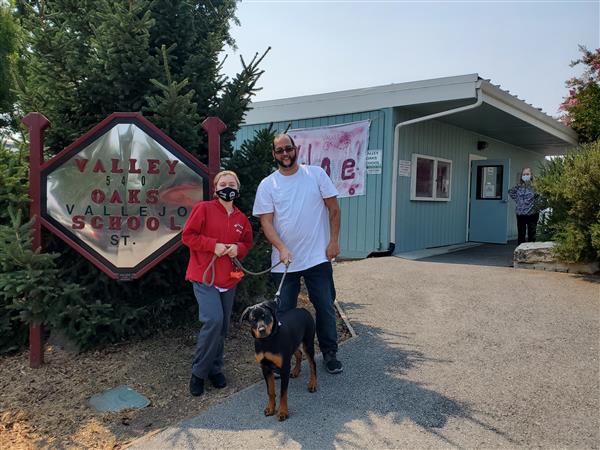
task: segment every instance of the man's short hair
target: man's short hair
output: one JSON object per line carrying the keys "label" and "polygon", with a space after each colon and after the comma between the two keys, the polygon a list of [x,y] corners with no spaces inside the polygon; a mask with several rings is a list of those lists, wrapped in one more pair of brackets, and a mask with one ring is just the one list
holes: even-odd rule
{"label": "man's short hair", "polygon": [[289,134],[285,133],[278,133],[274,138],[272,142],[272,149],[274,152],[275,148],[275,140],[276,140],[282,137],[287,136],[294,147],[296,147],[295,143],[293,139]]}

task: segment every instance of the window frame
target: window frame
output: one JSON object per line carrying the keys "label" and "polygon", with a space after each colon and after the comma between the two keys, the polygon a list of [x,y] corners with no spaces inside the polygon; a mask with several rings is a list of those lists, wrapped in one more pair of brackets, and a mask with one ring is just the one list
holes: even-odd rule
{"label": "window frame", "polygon": [[[453,164],[452,160],[420,154],[414,153],[412,154],[411,169],[411,184],[410,201],[423,201],[446,202],[451,201]],[[416,193],[417,161],[418,158],[425,159],[433,161],[433,171],[434,177],[433,182],[432,197],[417,197]],[[450,180],[448,190],[448,197],[437,197],[437,176],[438,162],[443,162],[449,164],[449,172],[448,179]]]}

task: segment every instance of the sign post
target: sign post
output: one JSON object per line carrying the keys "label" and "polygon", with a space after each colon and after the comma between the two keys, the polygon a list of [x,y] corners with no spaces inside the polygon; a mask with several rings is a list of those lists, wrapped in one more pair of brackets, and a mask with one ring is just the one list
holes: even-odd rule
{"label": "sign post", "polygon": [[[29,181],[29,195],[31,200],[30,207],[30,218],[36,218],[33,227],[33,232],[32,247],[34,251],[41,251],[41,224],[40,175],[40,169],[44,161],[43,151],[44,133],[46,129],[50,126],[49,120],[40,113],[34,112],[26,115],[21,121],[28,127],[30,138],[30,155],[29,162],[30,166]],[[43,363],[43,329],[41,324],[34,323],[30,323],[29,330],[30,353],[29,358],[31,368],[39,368]]]}
{"label": "sign post", "polygon": [[[208,166],[199,161],[139,113],[113,113],[48,161],[43,162],[43,132],[51,123],[40,113],[30,113],[23,120],[30,132],[30,191],[31,201],[30,216],[36,218],[33,245],[34,249],[41,249],[41,227],[48,229],[111,278],[122,281],[140,278],[163,259],[181,247],[180,234],[194,204],[212,197],[212,181],[220,168],[220,136],[228,127],[217,117],[209,117],[201,124],[208,134]],[[30,367],[37,368],[43,363],[43,347],[42,330],[40,324],[30,324]]]}

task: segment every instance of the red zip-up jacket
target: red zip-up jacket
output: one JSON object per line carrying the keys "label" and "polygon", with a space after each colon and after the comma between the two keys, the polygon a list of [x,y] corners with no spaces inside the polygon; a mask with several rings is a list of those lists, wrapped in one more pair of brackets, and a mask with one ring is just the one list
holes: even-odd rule
{"label": "red zip-up jacket", "polygon": [[[203,275],[214,255],[214,250],[217,243],[230,244],[238,244],[238,259],[243,259],[253,245],[252,228],[246,216],[236,207],[230,216],[218,199],[209,201],[203,201],[196,204],[185,224],[182,234],[182,241],[190,250],[190,257],[186,275],[186,280],[198,282],[203,282]],[[231,272],[236,270],[230,257],[226,255],[216,258],[214,286],[226,289],[232,288],[239,282],[241,278],[231,277]],[[212,272],[209,268],[206,274],[205,281],[209,283],[212,277]]]}

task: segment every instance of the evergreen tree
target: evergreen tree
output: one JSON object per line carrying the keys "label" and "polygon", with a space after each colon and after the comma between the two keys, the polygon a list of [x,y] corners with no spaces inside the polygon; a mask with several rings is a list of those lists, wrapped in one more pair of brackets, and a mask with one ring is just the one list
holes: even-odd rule
{"label": "evergreen tree", "polygon": [[18,37],[18,26],[12,15],[11,4],[4,4],[0,1],[0,130],[8,125],[12,121],[13,111],[13,107],[15,99],[12,91],[13,87],[13,75],[12,71],[17,59]]}
{"label": "evergreen tree", "polygon": [[93,54],[85,81],[82,84],[82,90],[89,103],[82,105],[87,116],[86,122],[96,123],[114,111],[142,111],[148,92],[152,90],[151,80],[159,75],[158,60],[150,54],[150,31],[156,22],[149,10],[147,1],[143,0],[125,2],[102,0],[96,6],[98,10],[96,21],[90,24],[94,34],[89,41],[93,49]]}
{"label": "evergreen tree", "polygon": [[169,59],[167,50],[163,44],[162,49],[163,63],[166,85],[155,79],[151,79],[151,83],[160,90],[158,95],[147,96],[148,107],[143,110],[151,114],[155,124],[183,147],[192,148],[198,143],[200,128],[194,125],[199,121],[196,104],[192,101],[194,94],[193,89],[185,94],[181,94],[189,83],[187,78],[180,82],[173,81],[168,64]]}
{"label": "evergreen tree", "polygon": [[[179,125],[169,116],[162,115],[159,120],[164,127],[167,121],[173,127],[201,130],[200,124],[208,116],[217,115],[229,126],[222,138],[223,157],[231,155],[231,146],[252,96],[257,92],[257,82],[261,74],[258,65],[266,53],[247,64],[242,60],[242,70],[230,80],[221,74],[222,64],[219,58],[226,45],[235,45],[229,31],[230,23],[237,23],[235,16],[236,0],[133,0],[126,2],[114,0],[17,0],[19,16],[23,24],[27,51],[23,53],[24,74],[20,83],[19,103],[23,111],[40,111],[53,123],[47,134],[47,144],[51,153],[56,153],[111,112],[118,111],[145,111],[149,120],[153,120],[154,109],[148,99],[164,94],[160,87],[150,80],[154,79],[165,85],[181,83],[178,95],[184,97],[190,93],[189,100],[182,100],[182,106],[190,100],[196,107],[196,114],[186,115],[183,110],[177,110]],[[186,140],[185,148],[202,159],[206,159],[206,133],[198,132],[172,137]],[[164,44],[167,50],[170,81],[166,80],[161,49]]]}
{"label": "evergreen tree", "polygon": [[[128,0],[16,0],[17,15],[23,28],[24,44],[20,63],[24,67],[18,81],[18,105],[23,112],[39,111],[53,123],[46,133],[48,153],[55,154],[113,111],[140,111],[189,151],[205,161],[206,154],[206,135],[201,129],[201,123],[208,115],[218,115],[229,127],[222,141],[223,156],[231,155],[231,145],[261,74],[258,55],[230,80],[221,74],[222,62],[219,58],[223,48],[235,45],[229,33],[230,24],[235,22],[235,0]],[[58,264],[64,269],[57,279],[75,282],[84,290],[85,305],[72,299],[63,309],[72,313],[60,316],[53,308],[51,323],[64,328],[84,330],[75,337],[85,345],[117,339],[133,334],[145,334],[172,322],[178,313],[189,317],[189,307],[194,305],[189,285],[184,281],[188,252],[182,248],[139,280],[121,283],[111,280],[61,241],[46,234],[44,248],[61,254]],[[93,312],[90,305],[98,305],[99,311]]]}

